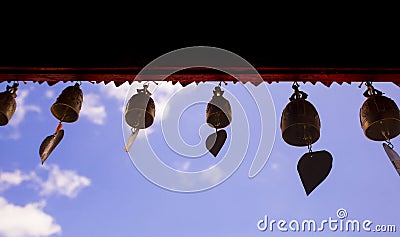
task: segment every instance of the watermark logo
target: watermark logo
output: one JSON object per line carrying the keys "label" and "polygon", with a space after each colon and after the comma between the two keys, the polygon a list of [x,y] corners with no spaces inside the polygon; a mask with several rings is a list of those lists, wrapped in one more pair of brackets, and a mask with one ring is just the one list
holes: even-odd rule
{"label": "watermark logo", "polygon": [[[245,158],[253,160],[248,174],[249,178],[253,178],[260,172],[267,162],[272,149],[275,138],[276,125],[275,110],[271,95],[262,78],[251,64],[239,56],[229,51],[218,48],[201,46],[184,48],[170,52],[157,58],[143,68],[135,78],[137,82],[156,81],[162,81],[177,72],[185,69],[202,67],[223,72],[235,78],[239,83],[222,84],[224,96],[230,103],[232,107],[232,122],[226,129],[229,136],[218,157],[205,157],[208,153],[205,144],[207,136],[216,131],[206,124],[205,109],[212,96],[212,92],[219,82],[215,81],[206,83],[191,84],[176,91],[169,97],[156,98],[157,94],[162,92],[157,85],[149,84],[153,88],[149,88],[155,98],[156,110],[156,117],[162,117],[148,129],[143,129],[139,132],[145,135],[145,139],[136,139],[129,153],[130,159],[143,176],[153,183],[165,189],[181,192],[193,192],[206,190],[214,187],[226,180],[237,170]],[[192,131],[193,136],[201,138],[193,144],[186,142],[180,131],[184,126]],[[131,128],[123,121],[123,129],[124,141],[131,133]],[[137,87],[132,87],[125,98],[125,106],[131,96],[136,93]],[[168,108],[168,113],[158,110],[160,102]],[[162,135],[162,139],[155,142],[152,136],[156,133]],[[170,164],[175,161],[184,164],[177,168]],[[248,83],[249,75],[258,86]],[[198,111],[191,116],[187,115],[191,110]],[[190,125],[184,123],[188,121],[192,121]],[[203,165],[209,161],[215,162]],[[192,163],[198,164],[195,168]],[[200,120],[202,124],[195,122]],[[150,130],[153,134],[147,134]]]}
{"label": "watermark logo", "polygon": [[322,232],[324,231],[341,232],[396,232],[396,225],[392,224],[374,224],[374,222],[368,219],[360,220],[352,219],[348,218],[348,213],[346,209],[341,208],[336,211],[336,217],[329,217],[325,219],[318,221],[312,219],[294,220],[286,220],[282,219],[278,220],[274,219],[270,219],[266,214],[262,219],[258,220],[257,225],[257,230],[264,232],[272,232],[276,231],[283,232]]}
{"label": "watermark logo", "polygon": [[336,215],[337,213],[337,217],[340,219],[344,219],[347,218],[348,214],[346,210],[347,209],[340,208],[339,210],[338,208]]}

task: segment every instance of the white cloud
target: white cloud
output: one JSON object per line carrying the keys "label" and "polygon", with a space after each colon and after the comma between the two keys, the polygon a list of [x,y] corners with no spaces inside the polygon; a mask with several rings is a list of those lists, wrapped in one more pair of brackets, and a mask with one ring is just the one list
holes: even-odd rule
{"label": "white cloud", "polygon": [[180,167],[177,169],[183,171],[188,171],[191,165],[191,162],[190,161],[186,161],[184,162],[179,165]]}
{"label": "white cloud", "polygon": [[158,122],[168,117],[169,112],[170,104],[169,106],[169,101],[176,92],[183,88],[180,84],[177,84],[173,85],[172,82],[160,82],[159,85],[154,88],[154,95],[153,99],[155,100],[156,106],[156,111],[157,115],[155,119],[157,123]]}
{"label": "white cloud", "polygon": [[48,171],[47,179],[41,179],[36,172],[32,171],[29,173],[25,173],[18,169],[11,172],[0,172],[0,192],[4,191],[14,186],[18,186],[25,182],[29,182],[34,189],[39,190],[39,194],[43,196],[49,196],[53,194],[63,195],[71,198],[75,198],[82,189],[89,186],[91,183],[90,179],[84,176],[79,175],[76,171],[72,170],[64,170],[60,169],[57,165],[52,165],[50,166],[43,166],[45,171]]}
{"label": "white cloud", "polygon": [[131,87],[131,85],[127,83],[125,83],[117,87],[112,83],[110,83],[101,87],[100,86],[100,91],[106,95],[106,97],[116,99],[119,101],[124,102],[128,92]]}
{"label": "white cloud", "polygon": [[278,163],[272,163],[271,166],[272,169],[275,170],[279,170],[280,166]]}
{"label": "white cloud", "polygon": [[81,111],[80,112],[81,115],[85,117],[90,121],[95,124],[101,125],[104,124],[104,121],[107,115],[106,113],[105,106],[100,103],[100,96],[96,94],[91,93],[85,95],[84,98]]}
{"label": "white cloud", "polygon": [[36,203],[29,203],[24,206],[20,206],[10,203],[2,197],[0,197],[0,235],[7,237],[37,237],[48,236],[61,233],[61,226],[56,223],[54,218],[50,215],[44,212],[43,210],[46,204],[45,201],[43,201]]}
{"label": "white cloud", "polygon": [[[61,226],[55,222],[54,217],[44,211],[46,204],[45,200],[38,202],[32,202],[21,206],[8,202],[5,198],[0,196],[0,236],[11,237],[39,237],[50,236],[61,233]],[[17,169],[11,172],[0,172],[0,192],[5,190],[14,186],[18,186],[25,182],[29,182],[33,188],[39,190],[39,194],[43,196],[48,196],[54,194],[63,195],[74,199],[82,189],[90,185],[91,181],[86,177],[79,175],[73,170],[62,170],[56,165],[45,166],[45,171],[48,171],[48,177],[44,181],[33,171],[27,173]]]}
{"label": "white cloud", "polygon": [[212,172],[210,172],[202,173],[201,178],[202,181],[207,183],[214,184],[221,182],[224,177],[226,177],[226,172],[221,169],[221,168],[217,166],[212,169]]}
{"label": "white cloud", "polygon": [[39,194],[43,196],[48,196],[53,194],[57,194],[66,196],[70,198],[75,198],[80,191],[91,184],[91,181],[87,177],[81,176],[74,170],[61,170],[57,165],[53,165],[46,168],[50,171],[49,172],[48,178],[45,182],[39,181],[39,183],[41,190]]}
{"label": "white cloud", "polygon": [[25,101],[29,94],[29,90],[18,90],[17,92],[16,103],[17,105],[16,110],[9,123],[10,126],[17,127],[24,119],[27,112],[31,111],[39,113],[41,112],[41,110],[39,106],[26,104]]}
{"label": "white cloud", "polygon": [[28,112],[35,112],[40,113],[41,111],[40,107],[36,106],[37,105],[26,104],[25,102],[29,94],[29,90],[18,90],[17,92],[16,103],[16,109],[8,124],[7,123],[6,132],[0,135],[0,139],[11,139],[16,140],[20,138],[21,134],[18,128],[20,124],[24,119]]}
{"label": "white cloud", "polygon": [[22,182],[30,180],[35,178],[35,176],[36,176],[34,172],[32,172],[29,174],[24,173],[19,170],[16,170],[12,172],[0,172],[0,191],[3,191],[13,186],[17,186],[21,184]]}
{"label": "white cloud", "polygon": [[52,90],[47,90],[45,93],[45,97],[51,99],[55,99],[55,92]]}

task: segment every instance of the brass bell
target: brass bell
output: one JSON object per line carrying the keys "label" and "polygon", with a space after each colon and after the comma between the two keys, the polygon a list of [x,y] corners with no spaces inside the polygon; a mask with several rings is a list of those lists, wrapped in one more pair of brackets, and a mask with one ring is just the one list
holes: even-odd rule
{"label": "brass bell", "polygon": [[207,105],[206,112],[206,121],[208,125],[212,127],[217,129],[226,127],[231,123],[232,117],[232,112],[231,107],[229,101],[224,98],[223,96],[224,90],[223,92],[219,86],[217,86],[213,92],[214,94],[211,100]]}
{"label": "brass bell", "polygon": [[54,117],[56,117],[59,121],[71,123],[77,121],[79,117],[79,113],[81,109],[83,100],[83,93],[78,82],[73,86],[69,86],[65,88],[56,100],[56,102],[52,105],[50,110]]}
{"label": "brass bell", "polygon": [[370,139],[376,141],[387,141],[399,135],[400,133],[400,112],[398,107],[395,102],[391,99],[387,97],[382,95],[383,93],[373,88],[371,84],[367,82],[368,90],[364,94],[367,98],[362,105],[360,109],[360,122],[365,136]]}
{"label": "brass bell", "polygon": [[7,87],[6,91],[0,93],[0,126],[2,126],[7,125],[10,120],[12,117],[16,109],[16,99],[15,101],[16,95],[17,97],[16,92],[18,87],[18,83],[14,83],[14,85],[12,86],[7,86]]}
{"label": "brass bell", "polygon": [[308,146],[314,143],[319,139],[320,135],[320,127],[321,129],[320,119],[317,111],[315,107],[308,101],[306,99],[308,95],[305,93],[297,89],[298,86],[293,86],[293,89],[295,89],[295,93],[290,97],[290,102],[287,104],[282,113],[280,126],[283,140],[287,143],[294,146]]}
{"label": "brass bell", "polygon": [[129,100],[126,106],[125,113],[125,120],[128,125],[134,128],[139,129],[143,129],[148,127],[152,125],[154,121],[155,115],[155,105],[154,100],[150,97],[151,93],[147,89],[149,85],[144,85],[144,89],[137,89],[138,93],[132,96]]}

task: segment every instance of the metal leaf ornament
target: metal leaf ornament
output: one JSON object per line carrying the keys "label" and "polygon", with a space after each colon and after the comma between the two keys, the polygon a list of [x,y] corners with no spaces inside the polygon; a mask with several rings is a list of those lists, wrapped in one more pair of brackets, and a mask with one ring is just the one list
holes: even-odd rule
{"label": "metal leaf ornament", "polygon": [[300,159],[297,165],[297,169],[302,183],[306,193],[308,195],[327,178],[332,168],[332,164],[333,160],[332,156],[329,152],[322,150],[324,151],[311,152],[304,154]]}

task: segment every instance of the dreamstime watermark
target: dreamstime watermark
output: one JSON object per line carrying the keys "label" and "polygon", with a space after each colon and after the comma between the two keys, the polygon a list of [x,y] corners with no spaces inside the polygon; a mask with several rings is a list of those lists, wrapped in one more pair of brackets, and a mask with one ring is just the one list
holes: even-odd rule
{"label": "dreamstime watermark", "polygon": [[[262,78],[251,64],[239,56],[229,51],[215,47],[198,46],[179,49],[160,56],[144,67],[133,80],[140,82],[153,81],[162,81],[177,72],[182,70],[201,67],[221,71],[233,77],[241,83],[235,84],[241,86],[242,92],[237,92],[237,88],[221,85],[224,92],[224,97],[228,99],[232,107],[232,121],[227,129],[231,131],[227,144],[224,144],[224,153],[217,157],[217,163],[203,169],[194,171],[176,169],[163,162],[167,152],[169,157],[178,160],[184,159],[189,163],[198,158],[203,158],[208,151],[205,146],[206,128],[210,131],[208,135],[216,130],[206,126],[205,115],[205,109],[214,89],[218,82],[210,83],[191,84],[174,93],[168,100],[164,98],[161,102],[168,105],[171,111],[166,119],[162,118],[157,126],[161,127],[157,131],[162,132],[163,141],[156,144],[152,143],[146,133],[148,129],[142,129],[146,139],[136,139],[129,153],[130,159],[141,174],[153,183],[168,190],[182,192],[194,192],[209,189],[216,186],[226,180],[238,169],[246,155],[251,154],[252,163],[248,174],[249,178],[253,178],[260,172],[267,162],[272,149],[275,138],[276,122],[275,110],[271,95]],[[190,145],[183,139],[179,132],[181,119],[188,109],[200,105],[204,106],[204,112],[195,116],[204,116],[203,124],[192,127],[193,135],[200,135],[201,140],[198,144]],[[123,114],[123,129],[124,141],[131,133],[131,128],[125,123]],[[125,106],[133,94],[137,93],[136,88],[132,86],[125,99]],[[155,101],[156,111],[156,116],[165,116],[157,110],[159,101]],[[157,95],[157,87],[150,83],[153,87],[152,94]],[[255,85],[247,83],[250,79]],[[165,150],[174,151],[169,153]]]}
{"label": "dreamstime watermark", "polygon": [[361,220],[357,220],[348,218],[348,213],[346,209],[341,208],[337,210],[336,217],[329,217],[320,221],[312,220],[314,219],[292,220],[287,220],[279,219],[281,220],[270,219],[266,214],[263,219],[258,220],[257,225],[257,230],[264,232],[268,231],[271,232],[275,231],[286,232],[321,232],[325,231],[340,232],[383,232],[388,233],[396,232],[396,225],[392,224],[374,224],[372,220],[367,219]]}

